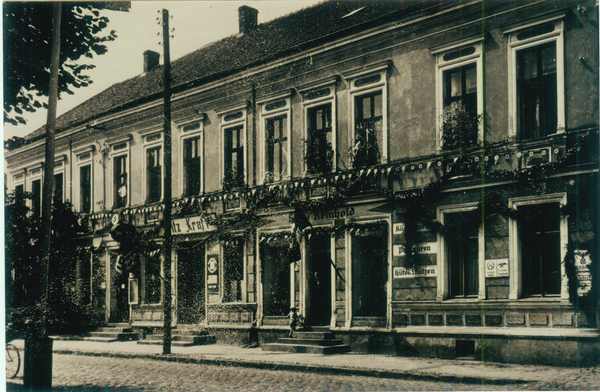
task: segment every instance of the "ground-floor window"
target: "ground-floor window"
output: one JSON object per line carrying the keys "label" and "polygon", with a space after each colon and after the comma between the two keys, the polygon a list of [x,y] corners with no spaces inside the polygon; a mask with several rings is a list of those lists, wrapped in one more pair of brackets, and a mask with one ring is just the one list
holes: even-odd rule
{"label": "ground-floor window", "polygon": [[280,239],[274,239],[270,240],[268,239],[261,242],[261,257],[263,293],[263,312],[265,316],[287,316],[290,310],[290,248],[288,240]]}
{"label": "ground-floor window", "polygon": [[385,317],[387,312],[387,292],[388,270],[388,248],[387,229],[383,224],[376,226],[368,226],[353,229],[351,233],[351,244],[352,290],[352,303],[353,317]]}
{"label": "ground-floor window", "polygon": [[242,238],[226,241],[224,244],[224,277],[223,298],[223,302],[238,302],[242,301],[242,287],[243,275],[244,253],[244,242]]}
{"label": "ground-floor window", "polygon": [[559,295],[561,291],[561,265],[560,232],[560,212],[558,203],[548,203],[548,204],[520,206],[518,217],[518,233],[520,244],[520,248],[522,279],[522,297]]}

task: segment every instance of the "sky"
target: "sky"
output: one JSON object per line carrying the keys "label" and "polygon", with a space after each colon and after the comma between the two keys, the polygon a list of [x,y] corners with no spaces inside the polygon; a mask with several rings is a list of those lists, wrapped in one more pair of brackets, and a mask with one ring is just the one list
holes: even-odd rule
{"label": "sky", "polygon": [[[174,37],[170,43],[172,61],[219,39],[238,33],[238,8],[244,4],[259,10],[258,20],[260,24],[317,3],[319,0],[307,0],[297,1],[285,0],[271,1],[267,0],[251,1],[208,1],[190,0],[188,1],[132,1],[130,12],[102,11],[110,20],[106,31],[115,30],[118,37],[114,42],[107,42],[108,52],[89,61],[97,67],[87,73],[94,82],[89,87],[74,89],[74,95],[65,94],[58,102],[57,112],[59,116],[116,83],[123,81],[141,74],[143,65],[143,51],[152,50],[161,53],[162,62],[162,37],[158,34],[163,31],[156,19],[162,9],[168,9],[171,17],[170,27],[175,29],[173,33]],[[34,113],[24,113],[28,124],[15,126],[4,124],[4,141],[14,136],[22,137],[34,131],[46,123],[47,110],[39,109]]]}

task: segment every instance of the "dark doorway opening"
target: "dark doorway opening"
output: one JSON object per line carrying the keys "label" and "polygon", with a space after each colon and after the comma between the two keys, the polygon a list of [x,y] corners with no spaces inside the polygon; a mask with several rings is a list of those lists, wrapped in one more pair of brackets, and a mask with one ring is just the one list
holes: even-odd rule
{"label": "dark doorway opening", "polygon": [[306,316],[305,321],[307,325],[314,326],[329,326],[331,322],[331,268],[332,264],[331,255],[331,240],[329,234],[321,234],[319,235],[312,235],[307,244],[306,265],[307,292],[306,295]]}
{"label": "dark doorway opening", "polygon": [[262,266],[263,295],[264,313],[265,316],[287,316],[290,311],[290,269],[289,244],[284,241],[273,240],[270,244],[263,244],[261,250],[262,258],[261,262]]}
{"label": "dark doorway opening", "polygon": [[[110,318],[109,322],[120,323],[129,322],[129,314],[128,291],[128,284],[127,273],[115,273],[113,283],[113,295],[114,295],[111,307]],[[115,271],[114,265],[112,270]]]}
{"label": "dark doorway opening", "polygon": [[204,245],[197,245],[186,247],[180,246],[177,252],[177,318],[178,324],[196,324],[203,320],[205,316],[204,263]]}

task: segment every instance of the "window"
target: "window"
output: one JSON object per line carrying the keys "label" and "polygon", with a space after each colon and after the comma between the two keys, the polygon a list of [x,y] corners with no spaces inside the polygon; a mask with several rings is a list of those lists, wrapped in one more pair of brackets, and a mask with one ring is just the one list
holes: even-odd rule
{"label": "window", "polygon": [[437,94],[436,103],[439,132],[436,132],[437,148],[446,150],[461,149],[475,147],[483,138],[483,124],[479,117],[483,112],[483,75],[482,36],[476,36],[448,46],[432,49],[432,54],[436,55],[436,84]]}
{"label": "window", "polygon": [[262,165],[262,173],[263,183],[268,183],[289,178],[289,174],[291,170],[290,151],[290,100],[288,95],[272,98],[266,101],[258,102],[261,115],[262,131],[261,152],[264,153],[264,161]]}
{"label": "window", "polygon": [[504,33],[508,35],[509,89],[509,136],[523,140],[533,139],[563,132],[565,128],[564,68],[563,13],[543,19],[508,29]]}
{"label": "window", "polygon": [[352,230],[351,236],[352,312],[353,317],[385,317],[387,313],[388,254],[388,238],[386,226],[368,226]]}
{"label": "window", "polygon": [[161,257],[159,251],[155,251],[145,258],[144,268],[145,298],[145,304],[157,304],[161,302]]}
{"label": "window", "polygon": [[147,197],[147,202],[152,203],[160,201],[162,193],[162,183],[161,146],[146,149],[146,175]]}
{"label": "window", "polygon": [[449,287],[449,297],[477,297],[479,292],[479,248],[478,227],[473,225],[474,219],[474,212],[471,211],[467,212],[460,212],[447,214],[444,223],[445,227],[451,228],[446,236],[446,245],[448,261]]}
{"label": "window", "polygon": [[545,44],[517,51],[517,104],[519,128],[523,139],[530,139],[544,136],[555,133],[557,129],[557,112],[556,89],[557,85],[556,64],[556,42]]}
{"label": "window", "polygon": [[235,239],[230,241],[226,241],[224,245],[224,251],[225,255],[224,260],[224,283],[223,302],[238,302],[242,301],[243,266],[244,264],[244,241],[241,239]]}
{"label": "window", "polygon": [[114,157],[114,200],[115,208],[121,208],[127,206],[128,196],[128,183],[127,156],[125,155]]}
{"label": "window", "polygon": [[349,81],[349,85],[353,132],[350,132],[350,146],[348,160],[352,167],[361,167],[375,165],[388,162],[387,85],[387,71],[393,63],[386,61],[346,73],[342,76]]}
{"label": "window", "polygon": [[550,194],[541,196],[515,198],[509,200],[509,206],[517,211],[516,217],[509,219],[509,232],[511,261],[515,260],[511,268],[511,284],[510,299],[537,297],[558,297],[562,299],[568,299],[568,291],[564,268],[562,261],[565,257],[568,234],[567,217],[561,214],[560,208],[566,204],[566,194]]}
{"label": "window", "polygon": [[24,201],[24,188],[23,184],[21,184],[16,186],[15,187],[15,204],[22,204]]}
{"label": "window", "polygon": [[91,173],[91,165],[87,164],[89,165],[80,166],[79,170],[80,190],[80,212],[87,213],[91,212],[91,192],[92,188]]}
{"label": "window", "polygon": [[63,173],[58,173],[54,174],[54,191],[53,198],[54,202],[61,203],[63,202]]}
{"label": "window", "polygon": [[307,109],[307,115],[308,127],[306,149],[306,166],[308,174],[322,174],[331,172],[333,167],[333,158],[334,154],[332,146],[332,117],[331,102],[323,105],[312,107]]}
{"label": "window", "polygon": [[180,126],[182,161],[181,181],[182,187],[182,195],[188,197],[198,195],[203,193],[203,128],[203,115],[200,119]]}
{"label": "window", "polygon": [[32,207],[33,217],[37,217],[41,216],[41,196],[42,198],[41,189],[41,179],[37,179],[32,181]]}
{"label": "window", "polygon": [[225,166],[224,187],[227,189],[235,189],[243,186],[244,182],[244,148],[242,134],[244,127],[240,125],[230,128],[226,128],[224,136],[225,140],[225,157],[224,168]]}

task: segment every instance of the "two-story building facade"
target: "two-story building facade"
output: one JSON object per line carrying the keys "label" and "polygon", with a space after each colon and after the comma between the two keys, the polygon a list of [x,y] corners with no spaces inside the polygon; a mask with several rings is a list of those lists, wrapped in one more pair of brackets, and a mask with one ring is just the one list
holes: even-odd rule
{"label": "two-story building facade", "polygon": [[[256,9],[240,7],[240,33],[214,43],[172,62],[172,186],[174,218],[172,228],[162,226],[165,134],[163,128],[161,73],[156,52],[144,53],[144,74],[115,85],[58,118],[54,194],[72,202],[88,232],[77,240],[89,249],[78,270],[78,287],[105,321],[128,321],[140,329],[162,326],[164,268],[171,268],[173,280],[173,318],[175,325],[203,325],[222,340],[244,339],[248,330],[256,328],[262,343],[273,340],[287,328],[290,306],[297,306],[307,326],[327,326],[357,351],[447,357],[474,355],[497,361],[567,364],[599,358],[597,260],[598,217],[598,5],[593,1],[514,3],[499,1],[451,3],[327,1],[264,24],[257,24]],[[31,133],[22,147],[6,152],[8,189],[33,194],[32,213],[39,214],[44,146],[44,128]],[[125,263],[111,229],[124,224],[135,228],[145,246]],[[163,265],[162,233],[170,228],[174,241],[171,266]]]}

